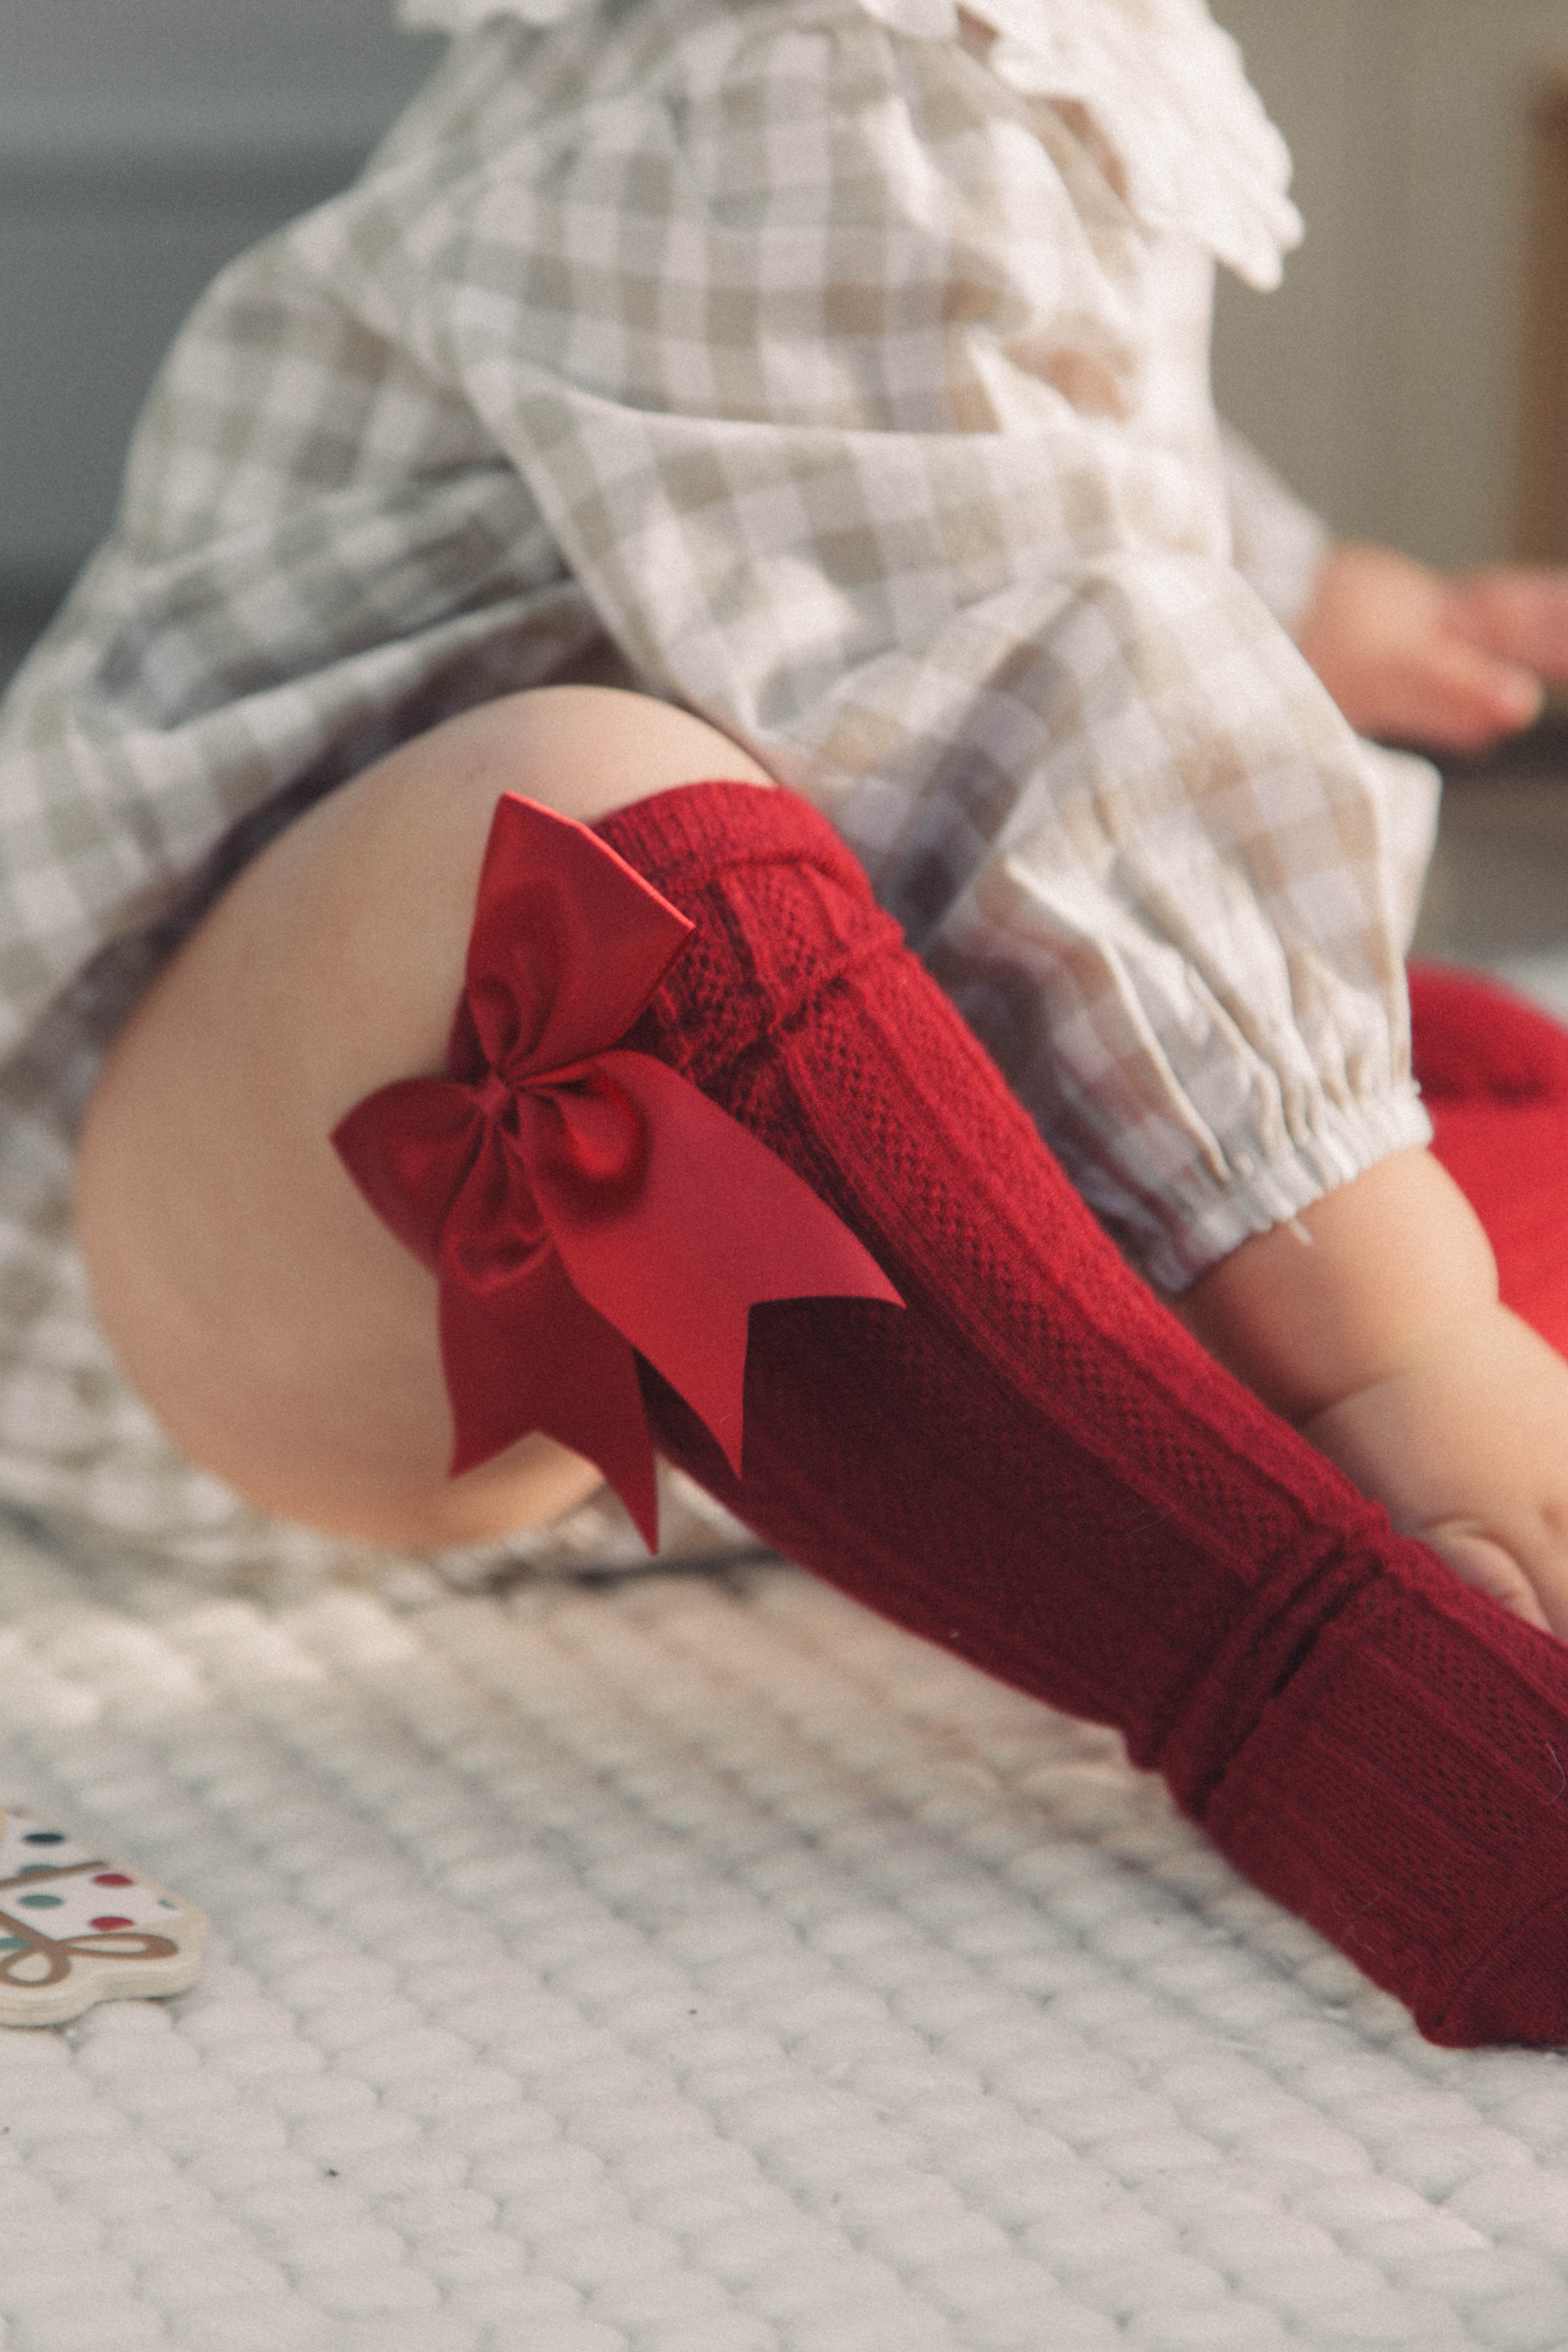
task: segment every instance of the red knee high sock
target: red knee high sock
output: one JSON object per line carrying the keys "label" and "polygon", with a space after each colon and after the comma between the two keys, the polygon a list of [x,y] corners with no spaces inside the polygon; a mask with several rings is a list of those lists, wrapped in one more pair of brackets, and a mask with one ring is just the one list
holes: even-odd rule
{"label": "red knee high sock", "polygon": [[1450,2044],[1568,2040],[1568,1653],[1462,1586],[1207,1357],[1120,1262],[971,1035],[906,950],[830,827],[793,796],[720,784],[668,793],[619,813],[598,829],[624,859],[698,923],[698,935],[627,1041],[684,1073],[795,1169],[866,1244],[907,1303],[904,1311],[853,1300],[800,1300],[755,1308],[747,1380],[745,1476],[737,1483],[700,1421],[644,1366],[644,1396],[662,1447],[784,1551],[875,1609],[1055,1706],[1114,1725],[1245,1874],[1314,1925],[1410,2006],[1424,2033]]}

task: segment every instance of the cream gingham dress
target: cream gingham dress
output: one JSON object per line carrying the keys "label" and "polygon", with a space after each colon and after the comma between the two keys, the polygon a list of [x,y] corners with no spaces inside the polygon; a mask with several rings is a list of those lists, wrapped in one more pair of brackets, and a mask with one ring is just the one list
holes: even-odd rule
{"label": "cream gingham dress", "polygon": [[67,1231],[72,1134],[99,1057],[139,987],[237,864],[311,800],[441,716],[516,688],[585,675],[636,685],[701,711],[832,817],[933,970],[990,1046],[1078,1187],[1151,1278],[1174,1292],[1237,1244],[1428,1129],[1410,1082],[1401,961],[1436,803],[1431,772],[1358,743],[1288,641],[1322,549],[1322,531],[1212,414],[1207,353],[1214,260],[1266,287],[1297,234],[1284,149],[1199,0],[409,0],[409,20],[455,33],[445,62],[351,189],[225,270],[174,345],[134,441],[118,527],[12,690],[0,736],[0,1499],[226,1571],[297,1544],[174,1456],[114,1372]]}

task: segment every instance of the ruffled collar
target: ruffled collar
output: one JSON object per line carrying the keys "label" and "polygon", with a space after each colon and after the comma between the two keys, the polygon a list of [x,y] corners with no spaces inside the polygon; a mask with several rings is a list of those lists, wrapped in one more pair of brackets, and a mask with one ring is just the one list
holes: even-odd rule
{"label": "ruffled collar", "polygon": [[[1120,163],[1129,208],[1146,228],[1189,236],[1260,289],[1278,284],[1283,259],[1302,234],[1300,216],[1287,195],[1291,163],[1283,140],[1247,79],[1237,45],[1212,21],[1204,0],[965,0],[965,11],[996,34],[986,62],[1000,79],[1026,97],[1075,101],[1086,109]],[[557,24],[594,0],[399,0],[403,23],[457,33],[505,16],[540,27]],[[870,16],[912,38],[949,40],[959,37],[959,0],[858,0]]]}

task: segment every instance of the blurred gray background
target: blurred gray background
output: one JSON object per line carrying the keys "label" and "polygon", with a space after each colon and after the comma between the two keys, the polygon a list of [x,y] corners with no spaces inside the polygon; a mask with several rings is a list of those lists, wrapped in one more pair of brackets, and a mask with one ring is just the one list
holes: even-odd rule
{"label": "blurred gray background", "polygon": [[0,0],[0,610],[13,636],[52,604],[110,518],[126,438],[157,360],[192,301],[225,261],[282,222],[340,189],[441,52],[441,42],[398,32],[389,0]]}
{"label": "blurred gray background", "polygon": [[1568,0],[1218,0],[1213,12],[1240,41],[1254,80],[1291,143],[1308,234],[1278,295],[1261,298],[1222,278],[1214,369],[1222,404],[1343,532],[1385,540],[1447,566],[1510,551],[1513,532],[1524,282],[1528,130],[1533,104],[1545,86],[1568,75]]}
{"label": "blurred gray background", "polygon": [[[0,0],[0,607],[13,634],[47,608],[107,523],[126,436],[155,360],[192,299],[225,257],[340,185],[439,52],[439,43],[398,32],[387,0]],[[1217,14],[1239,37],[1255,78],[1292,143],[1310,236],[1278,297],[1260,298],[1225,281],[1215,365],[1222,403],[1343,530],[1387,538],[1446,563],[1500,551],[1509,539],[1522,209],[1522,130],[1531,85],[1554,66],[1568,73],[1568,0],[1218,0]]]}

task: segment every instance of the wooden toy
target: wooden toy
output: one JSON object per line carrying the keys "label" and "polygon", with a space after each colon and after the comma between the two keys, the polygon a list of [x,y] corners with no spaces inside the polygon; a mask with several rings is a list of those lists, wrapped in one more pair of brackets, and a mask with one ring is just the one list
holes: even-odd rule
{"label": "wooden toy", "polygon": [[190,1988],[198,1974],[209,1922],[204,1914],[169,1891],[49,1824],[25,1808],[12,1805],[0,1811],[0,2025],[55,2025],[105,1999],[169,1995]]}

